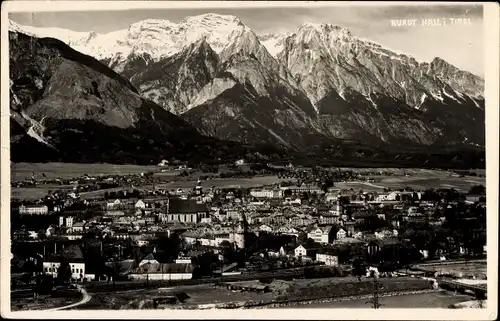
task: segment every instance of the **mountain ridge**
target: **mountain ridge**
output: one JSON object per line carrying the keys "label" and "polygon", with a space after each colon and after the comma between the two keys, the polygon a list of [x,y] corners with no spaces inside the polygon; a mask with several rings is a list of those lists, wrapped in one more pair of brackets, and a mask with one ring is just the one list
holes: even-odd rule
{"label": "mountain ridge", "polygon": [[[295,31],[277,34],[258,35],[237,17],[213,14],[204,14],[186,18],[178,23],[156,19],[150,19],[132,24],[129,28],[104,35],[93,33],[64,34],[66,41],[75,43],[75,48],[88,44],[83,50],[104,49],[95,56],[126,79],[141,96],[152,100],[167,110],[179,115],[202,132],[215,138],[249,144],[262,142],[286,149],[305,150],[337,139],[372,144],[431,146],[445,145],[484,146],[484,79],[456,67],[437,57],[429,62],[418,62],[414,57],[390,50],[377,43],[354,36],[348,29],[330,24],[303,23]],[[105,41],[110,42],[105,49],[92,45]],[[23,27],[11,22],[11,28],[22,31]]]}
{"label": "mountain ridge", "polygon": [[257,158],[278,155],[278,150],[266,147],[267,155],[259,153],[260,148],[216,140],[202,135],[191,125],[152,102],[141,97],[130,83],[94,58],[78,52],[58,40],[50,38],[34,38],[21,33],[9,32],[10,50],[10,97],[11,155],[12,161],[112,162],[117,163],[129,162],[150,163],[162,158],[188,160],[198,160],[237,159],[242,157]]}

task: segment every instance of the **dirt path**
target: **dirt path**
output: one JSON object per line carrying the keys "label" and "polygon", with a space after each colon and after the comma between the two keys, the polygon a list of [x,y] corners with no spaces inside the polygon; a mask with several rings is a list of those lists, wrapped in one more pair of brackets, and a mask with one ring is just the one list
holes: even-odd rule
{"label": "dirt path", "polygon": [[66,306],[50,309],[49,309],[45,311],[50,311],[65,310],[77,307],[78,306],[82,305],[90,301],[91,297],[84,288],[79,285],[77,285],[77,286],[81,293],[83,297],[80,301],[77,302]]}

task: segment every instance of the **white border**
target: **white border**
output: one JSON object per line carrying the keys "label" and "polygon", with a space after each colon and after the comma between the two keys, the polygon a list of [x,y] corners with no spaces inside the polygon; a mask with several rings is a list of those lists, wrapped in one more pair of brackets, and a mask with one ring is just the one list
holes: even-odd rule
{"label": "white border", "polygon": [[[100,318],[121,319],[138,318],[164,319],[168,318],[179,319],[209,318],[232,319],[315,319],[319,320],[334,319],[373,319],[394,320],[400,319],[417,320],[479,320],[496,319],[497,315],[498,227],[498,195],[499,97],[499,4],[474,2],[467,3],[453,2],[442,3],[430,2],[300,2],[201,1],[173,1],[169,2],[149,1],[108,1],[104,2],[88,1],[2,1],[1,56],[2,93],[1,98],[1,211],[0,221],[1,235],[0,269],[2,278],[0,310],[2,316],[8,318],[60,319],[65,318]],[[486,121],[486,141],[487,229],[488,295],[487,309],[482,310],[476,309],[457,310],[443,309],[317,309],[227,310],[183,311],[178,310],[154,311],[147,310],[91,311],[61,311],[51,312],[35,311],[11,312],[9,299],[10,295],[10,212],[9,109],[9,97],[8,88],[9,78],[8,67],[9,63],[8,44],[8,16],[9,12],[55,11],[153,9],[158,8],[219,8],[236,7],[241,8],[288,7],[376,6],[387,5],[424,6],[437,5],[473,5],[483,3],[484,21]]]}

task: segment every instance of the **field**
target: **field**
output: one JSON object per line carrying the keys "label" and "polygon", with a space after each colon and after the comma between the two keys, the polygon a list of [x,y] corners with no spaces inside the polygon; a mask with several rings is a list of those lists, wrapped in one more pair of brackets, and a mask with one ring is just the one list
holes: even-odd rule
{"label": "field", "polygon": [[213,285],[193,285],[191,286],[181,286],[170,288],[132,290],[126,291],[117,291],[113,293],[103,293],[93,294],[90,302],[81,307],[85,309],[140,309],[150,307],[154,298],[167,296],[177,292],[185,292],[189,297],[186,302],[187,305],[210,304],[249,300],[259,300],[272,299],[272,293],[260,294],[249,292],[239,292],[218,288],[214,288]]}
{"label": "field", "polygon": [[95,175],[122,174],[136,174],[149,171],[157,171],[161,168],[157,166],[122,165],[106,164],[89,164],[67,163],[12,163],[11,170],[11,177],[12,181],[22,181],[30,178],[34,172],[36,179],[43,179],[42,173],[46,175],[46,179],[53,179],[57,178],[64,179],[68,179],[83,176],[84,174]]}
{"label": "field", "polygon": [[[281,179],[276,176],[269,175],[267,176],[258,176],[250,178],[220,178],[202,181],[201,184],[204,188],[209,188],[213,186],[216,188],[226,188],[237,187],[241,186],[243,188],[258,187],[264,185],[268,185],[285,181],[291,179]],[[185,181],[177,181],[169,183],[158,185],[156,186],[170,189],[175,188],[175,189],[179,188],[183,189],[188,188],[193,188],[196,184],[197,180],[189,180]]]}
{"label": "field", "polygon": [[[158,188],[173,189],[192,189],[196,184],[196,179],[190,179],[174,177],[181,171],[175,170],[160,173],[160,167],[156,166],[123,165],[103,164],[41,163],[13,163],[11,170],[12,181],[21,181],[30,177],[33,173],[37,179],[69,178],[77,177],[87,174],[97,175],[114,174],[136,174],[148,171],[155,171],[157,176],[168,179],[172,178],[176,181],[154,185]],[[371,183],[361,181],[336,183],[334,188],[343,189],[350,189],[381,192],[384,188],[398,189],[409,187],[416,189],[439,188],[454,188],[462,192],[467,192],[472,186],[480,184],[485,185],[485,177],[459,177],[446,171],[419,169],[399,169],[395,168],[381,169],[367,169],[343,168],[362,172],[379,170],[392,173],[398,176],[376,176],[377,182]],[[241,187],[246,188],[257,187],[285,181],[296,181],[292,178],[280,178],[272,175],[249,178],[221,178],[203,181],[201,185],[205,188],[224,188]],[[37,199],[46,195],[49,190],[58,189],[71,189],[73,186],[59,186],[42,185],[35,187],[12,187],[12,197],[22,199]],[[116,188],[112,189],[82,193],[82,198],[91,198],[102,196],[105,191],[117,191],[124,188]],[[140,188],[151,188],[153,185],[145,185]]]}
{"label": "field", "polygon": [[487,271],[487,266],[486,262],[469,262],[467,263],[448,264],[444,264],[428,265],[422,266],[419,268],[429,271],[437,271],[441,273],[448,274],[453,274],[459,277],[474,276],[478,278],[482,278],[486,277]]}
{"label": "field", "polygon": [[46,184],[33,187],[15,187],[11,188],[11,198],[15,198],[25,200],[34,200],[42,198],[46,196],[50,190],[61,190],[69,192],[73,189],[73,185],[55,185]]}
{"label": "field", "polygon": [[[353,277],[337,278],[315,279],[287,281],[274,281],[268,285],[272,292],[266,293],[257,293],[249,291],[233,291],[220,287],[214,288],[213,284],[190,285],[156,289],[145,289],[93,294],[90,302],[81,307],[85,309],[98,308],[96,309],[145,308],[151,305],[153,298],[162,297],[176,293],[182,292],[188,295],[187,301],[179,306],[181,308],[222,304],[228,305],[251,301],[256,302],[270,302],[274,300],[302,300],[334,297],[339,296],[367,294],[371,293],[373,287],[372,280],[363,278],[361,282]],[[381,287],[385,291],[420,290],[429,289],[430,285],[428,281],[412,278],[380,279]],[[258,283],[258,281],[247,281]]]}
{"label": "field", "polygon": [[384,188],[399,189],[409,187],[416,190],[422,190],[430,188],[454,188],[459,191],[466,192],[474,185],[485,185],[485,177],[429,177],[409,176],[407,177],[404,176],[400,177],[383,177],[380,182],[373,183],[363,182],[354,182],[336,183],[334,187],[342,189],[345,188],[347,189],[352,188],[356,190],[361,189],[364,191],[368,191],[381,192]]}
{"label": "field", "polygon": [[[204,189],[208,189],[212,186],[219,189],[240,187],[246,188],[257,187],[278,182],[283,180],[278,178],[275,176],[259,176],[261,177],[245,178],[238,178],[216,179],[202,181],[201,185]],[[180,180],[167,183],[155,184],[155,188],[168,189],[168,190],[175,189],[183,189],[185,190],[194,188],[197,184],[197,180]],[[115,188],[81,193],[81,197],[84,199],[94,198],[102,195],[107,191],[118,191],[124,189],[120,187],[121,188]],[[145,185],[138,187],[144,189],[151,189],[154,185]]]}
{"label": "field", "polygon": [[43,297],[37,299],[31,298],[20,298],[11,300],[11,310],[14,311],[40,310],[44,310],[62,307],[80,301],[80,297],[69,297],[67,298],[63,297],[61,298]]}
{"label": "field", "polygon": [[[386,297],[381,297],[379,300],[382,309],[387,308],[447,308],[452,304],[463,302],[470,300],[472,296],[457,294],[457,295],[445,291],[441,292],[437,292],[416,294],[409,294]],[[354,300],[324,302],[310,303],[312,304],[291,306],[290,308],[369,308],[371,307],[369,303],[367,304],[368,299],[356,299]]]}

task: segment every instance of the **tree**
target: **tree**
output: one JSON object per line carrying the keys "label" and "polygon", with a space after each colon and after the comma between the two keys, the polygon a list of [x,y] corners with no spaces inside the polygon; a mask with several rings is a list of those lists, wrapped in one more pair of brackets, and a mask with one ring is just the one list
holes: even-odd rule
{"label": "tree", "polygon": [[223,256],[225,259],[230,257],[234,249],[232,244],[229,241],[225,240],[219,244],[219,248],[220,252]]}
{"label": "tree", "polygon": [[362,276],[365,275],[366,271],[365,270],[365,266],[363,260],[359,258],[356,258],[353,262],[353,268],[352,272],[354,276],[357,276],[359,281],[360,281]]}
{"label": "tree", "polygon": [[472,186],[469,191],[469,194],[484,194],[486,193],[486,189],[485,186],[481,185],[474,185],[476,186]]}
{"label": "tree", "polygon": [[322,184],[321,188],[323,192],[327,193],[329,188],[334,186],[334,182],[332,178],[328,177],[330,178],[325,179]]}
{"label": "tree", "polygon": [[38,275],[36,278],[36,285],[34,290],[35,296],[36,298],[38,295],[45,294],[49,294],[52,292],[53,284],[53,277],[50,275]]}
{"label": "tree", "polygon": [[69,282],[69,281],[71,278],[72,273],[71,270],[68,260],[62,259],[57,273],[57,277],[60,282],[65,283]]}
{"label": "tree", "polygon": [[308,237],[307,238],[307,233],[303,232],[304,231],[299,231],[298,236],[298,241],[299,243],[303,243],[307,241]]}
{"label": "tree", "polygon": [[45,240],[46,238],[45,230],[41,229],[37,232],[37,236],[39,240]]}

